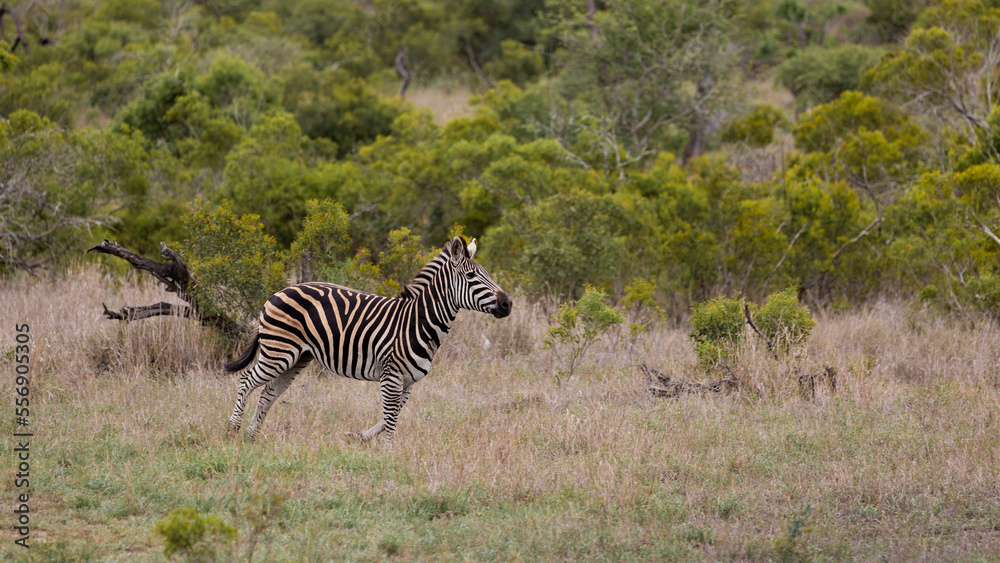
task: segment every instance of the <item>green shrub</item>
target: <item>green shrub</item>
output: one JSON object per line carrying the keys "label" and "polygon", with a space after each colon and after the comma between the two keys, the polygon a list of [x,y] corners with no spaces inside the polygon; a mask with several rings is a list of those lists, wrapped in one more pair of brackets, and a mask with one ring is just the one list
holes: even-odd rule
{"label": "green shrub", "polygon": [[501,53],[500,57],[491,61],[484,66],[484,71],[498,80],[508,80],[522,85],[544,73],[545,65],[542,55],[534,52],[518,41],[511,39],[505,39],[500,43]]}
{"label": "green shrub", "polygon": [[777,126],[786,127],[789,123],[783,112],[779,109],[767,104],[757,104],[751,112],[745,116],[732,122],[723,130],[722,139],[727,142],[742,142],[755,147],[763,147],[774,141],[774,128]]}
{"label": "green shrub", "polygon": [[965,300],[975,309],[983,312],[995,319],[1000,318],[1000,276],[992,274],[985,274],[978,277],[970,278],[967,282],[964,288],[964,294]]}
{"label": "green shrub", "polygon": [[698,303],[693,307],[690,322],[692,329],[689,336],[695,343],[695,350],[703,367],[708,371],[715,369],[719,364],[729,359],[735,359],[745,322],[741,300],[721,296],[706,302]]}
{"label": "green shrub", "polygon": [[[390,231],[388,239],[388,249],[379,253],[377,265],[367,264],[360,265],[360,274],[370,280],[373,292],[384,295],[393,295],[398,294],[404,285],[411,281],[414,276],[432,256],[432,252],[425,248],[422,244],[419,237],[414,235],[408,228],[404,227]],[[358,257],[359,262],[363,259],[363,255]]]}
{"label": "green shrub", "polygon": [[757,310],[753,317],[756,325],[760,330],[776,347],[776,352],[788,352],[792,346],[802,343],[809,337],[812,329],[816,324],[807,308],[799,303],[797,289],[793,287],[773,294],[768,297],[764,305]]}
{"label": "green shrub", "polygon": [[[738,356],[745,323],[744,301],[720,296],[710,301],[697,304],[693,307],[690,321],[692,330],[689,336],[695,343],[695,348],[701,364],[708,371],[712,371],[722,363],[732,367]],[[770,295],[763,306],[758,308],[754,303],[745,303],[762,335],[775,345],[774,354],[788,353],[792,346],[800,344],[808,338],[815,323],[808,309],[799,303],[796,288],[790,288]]]}
{"label": "green shrub", "polygon": [[860,45],[846,44],[828,48],[811,46],[800,51],[777,68],[777,82],[790,90],[795,97],[799,109],[805,109],[816,105],[833,101],[844,91],[856,90],[860,87],[863,74],[879,60],[880,49]]}
{"label": "green shrub", "polygon": [[155,524],[153,531],[165,541],[164,554],[169,558],[178,552],[191,561],[215,561],[218,544],[231,542],[236,538],[237,530],[216,515],[203,515],[189,505],[175,510]]}
{"label": "green shrub", "polygon": [[624,323],[624,317],[613,308],[607,306],[604,302],[606,296],[603,290],[593,288],[588,286],[579,300],[572,304],[563,303],[552,317],[557,323],[547,330],[545,342],[545,348],[554,350],[563,365],[557,368],[556,377],[557,381],[571,377],[583,358],[588,348],[597,341],[614,326]]}
{"label": "green shrub", "polygon": [[283,253],[278,250],[275,239],[265,233],[257,215],[236,216],[226,200],[214,208],[199,201],[194,202],[182,220],[187,239],[179,247],[194,277],[192,291],[200,306],[200,313],[203,317],[220,316],[247,326],[252,324],[266,300],[275,292],[287,285]]}
{"label": "green shrub", "polygon": [[789,521],[786,534],[774,540],[774,548],[780,562],[795,562],[812,560],[809,551],[808,535],[813,529],[807,524],[811,511],[811,505],[807,505]]}

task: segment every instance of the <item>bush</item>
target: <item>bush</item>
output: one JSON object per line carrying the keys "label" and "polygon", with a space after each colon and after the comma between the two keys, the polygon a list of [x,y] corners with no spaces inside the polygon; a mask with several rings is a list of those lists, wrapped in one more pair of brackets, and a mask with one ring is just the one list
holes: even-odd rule
{"label": "bush", "polygon": [[[399,293],[403,286],[412,280],[415,275],[431,258],[432,252],[427,250],[422,244],[419,237],[414,235],[407,227],[393,230],[389,233],[387,250],[379,253],[377,265],[361,265],[360,274],[370,279],[373,286],[371,290],[376,293],[384,295],[394,295]],[[363,254],[359,259],[363,259]]]}
{"label": "bush", "polygon": [[858,89],[861,85],[863,74],[877,62],[880,54],[878,49],[858,45],[847,44],[831,48],[811,47],[804,49],[778,67],[777,72],[777,82],[790,90],[795,97],[799,109],[805,109],[816,105],[833,101],[843,92]]}
{"label": "bush", "polygon": [[[694,342],[702,366],[708,371],[714,370],[721,364],[727,364],[731,369],[738,356],[745,323],[744,304],[742,300],[723,297],[718,297],[710,301],[697,304],[693,307],[690,321],[692,330],[689,336]],[[775,347],[774,354],[788,353],[792,346],[801,344],[808,338],[815,323],[808,309],[799,303],[796,288],[791,288],[770,295],[763,306],[759,308],[751,302],[746,304],[758,329]]]}
{"label": "bush", "polygon": [[488,63],[484,66],[484,71],[498,80],[507,80],[522,85],[536,78],[545,71],[545,64],[542,55],[532,51],[516,40],[506,39],[501,42],[501,56]]}
{"label": "bush", "polygon": [[216,207],[207,206],[197,199],[182,220],[186,237],[180,248],[194,278],[192,291],[200,307],[199,313],[204,317],[219,316],[230,319],[245,326],[251,326],[266,300],[287,284],[283,253],[278,250],[275,239],[264,233],[259,217],[255,215],[244,215],[240,217],[233,213],[228,202],[224,201]]}
{"label": "bush", "polygon": [[557,322],[546,332],[545,348],[553,349],[564,365],[557,368],[556,377],[557,381],[571,377],[583,358],[588,348],[597,341],[614,326],[624,323],[624,317],[613,308],[607,306],[604,302],[606,296],[603,290],[593,288],[588,286],[579,300],[571,304],[563,303],[552,318]]}
{"label": "bush", "polygon": [[755,147],[763,147],[774,141],[774,127],[779,126],[787,126],[788,122],[781,110],[767,104],[757,104],[749,114],[729,124],[721,135],[724,142],[742,142]]}
{"label": "bush", "polygon": [[770,295],[763,306],[759,308],[753,318],[760,331],[775,345],[777,353],[788,353],[791,347],[805,341],[816,324],[807,308],[799,303],[797,289],[793,287]]}
{"label": "bush", "polygon": [[579,290],[588,283],[610,286],[628,261],[628,237],[634,221],[625,206],[610,195],[599,196],[587,193],[577,192],[551,196],[534,205],[507,212],[498,225],[487,232],[490,262],[504,265],[504,269],[517,273],[526,287],[534,292],[570,296],[579,295]]}
{"label": "bush", "polygon": [[175,510],[155,524],[154,532],[163,538],[165,543],[164,554],[169,558],[179,552],[191,561],[212,561],[216,559],[217,544],[234,541],[237,534],[236,528],[226,523],[219,516],[201,514],[189,505]]}
{"label": "bush", "polygon": [[695,350],[704,369],[711,371],[726,360],[735,358],[745,323],[741,300],[721,296],[709,301],[697,304],[693,307],[690,322],[692,329],[688,336],[695,342]]}

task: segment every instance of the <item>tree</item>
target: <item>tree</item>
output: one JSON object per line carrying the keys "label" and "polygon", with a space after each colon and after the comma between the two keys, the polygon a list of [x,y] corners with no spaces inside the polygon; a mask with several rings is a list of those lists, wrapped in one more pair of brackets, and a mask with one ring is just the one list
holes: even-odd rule
{"label": "tree", "polygon": [[600,196],[584,193],[567,193],[555,195],[530,206],[505,214],[501,222],[484,236],[484,250],[489,249],[488,260],[510,274],[517,276],[526,287],[538,293],[550,293],[562,296],[577,296],[587,284],[608,286],[621,280],[628,258],[628,236],[634,227],[625,208],[610,195]]}
{"label": "tree", "polygon": [[804,178],[803,174],[818,173],[828,182],[845,180],[868,197],[876,209],[876,216],[866,231],[882,223],[884,208],[917,173],[926,151],[927,132],[904,113],[884,100],[850,91],[844,93],[834,102],[816,107],[805,115],[796,125],[794,132],[796,146],[810,154],[799,162],[792,174]]}
{"label": "tree", "polygon": [[844,91],[859,89],[864,73],[878,61],[880,50],[860,45],[847,44],[836,47],[828,48],[813,46],[805,48],[778,66],[776,77],[778,83],[790,90],[796,99],[796,107],[800,111],[816,105],[833,101]]}
{"label": "tree", "polygon": [[[0,214],[0,269],[16,268],[31,272],[45,263],[64,256],[69,250],[79,247],[81,241],[78,233],[83,229],[110,225],[113,220],[105,206],[117,195],[114,173],[104,167],[111,163],[100,163],[102,181],[90,181],[95,170],[82,167],[83,162],[100,156],[80,152],[81,140],[66,133],[54,123],[30,111],[18,110],[0,122]],[[127,155],[108,155],[112,158],[119,157],[127,161]]]}
{"label": "tree", "polygon": [[969,144],[976,141],[977,131],[987,125],[987,118],[1000,103],[1000,10],[977,0],[945,0],[939,5],[928,9],[921,14],[901,49],[885,58],[866,75],[865,81],[891,96],[898,97],[912,105],[945,120],[953,128],[962,132]]}
{"label": "tree", "polygon": [[276,240],[263,232],[263,226],[256,215],[237,216],[225,201],[217,207],[207,205],[202,201],[196,201],[183,219],[186,237],[181,246],[181,251],[193,275],[193,283],[189,290],[197,302],[199,315],[208,318],[217,317],[229,319],[243,327],[251,327],[256,320],[262,306],[272,294],[287,285],[284,254],[278,249]]}
{"label": "tree", "polygon": [[705,137],[719,127],[729,105],[735,53],[727,36],[733,3],[723,0],[712,0],[707,2],[669,1],[650,2],[631,0],[611,4],[607,11],[597,13],[594,22],[599,31],[596,39],[588,32],[589,26],[571,19],[563,26],[560,37],[565,46],[559,78],[564,97],[583,103],[583,112],[596,117],[592,130],[610,146],[622,145],[628,154],[618,163],[619,167],[646,159],[658,149],[684,147],[669,141],[671,129],[687,132],[685,157],[696,156],[705,150]]}

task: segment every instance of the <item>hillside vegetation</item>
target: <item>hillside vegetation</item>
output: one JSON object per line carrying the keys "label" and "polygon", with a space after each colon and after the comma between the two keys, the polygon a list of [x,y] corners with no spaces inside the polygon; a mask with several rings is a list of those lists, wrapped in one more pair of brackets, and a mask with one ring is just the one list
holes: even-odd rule
{"label": "hillside vegetation", "polygon": [[[628,1],[604,3],[521,0],[482,3],[458,0],[121,2],[13,2],[7,16],[0,93],[0,158],[4,163],[0,266],[7,272],[57,267],[105,236],[146,255],[190,237],[183,218],[197,197],[199,210],[225,203],[236,216],[255,214],[275,244],[266,260],[293,268],[288,250],[301,232],[312,199],[338,202],[350,219],[340,260],[355,259],[376,267],[394,229],[405,228],[423,248],[440,246],[455,229],[482,238],[483,263],[532,295],[579,298],[585,284],[599,285],[617,299],[634,278],[654,283],[657,302],[682,319],[692,302],[735,292],[757,298],[794,285],[812,306],[850,306],[885,295],[918,297],[966,317],[995,314],[998,301],[1000,97],[1000,11],[989,1],[900,2],[893,0]],[[409,78],[403,96],[397,68]]]}

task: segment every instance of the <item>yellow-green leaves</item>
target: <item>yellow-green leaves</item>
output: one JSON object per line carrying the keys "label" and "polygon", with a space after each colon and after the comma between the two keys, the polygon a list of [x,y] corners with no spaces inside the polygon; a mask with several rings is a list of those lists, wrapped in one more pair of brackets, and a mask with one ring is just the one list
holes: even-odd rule
{"label": "yellow-green leaves", "polygon": [[603,290],[587,286],[582,297],[576,302],[562,304],[553,316],[555,323],[546,333],[545,347],[554,350],[561,363],[555,375],[557,382],[572,376],[575,370],[580,364],[588,348],[615,326],[624,323],[624,316],[613,308],[608,306],[604,302],[606,295]]}
{"label": "yellow-green leaves", "polygon": [[267,299],[274,293],[288,284],[284,266],[285,255],[278,249],[276,240],[264,232],[259,217],[255,215],[237,216],[226,201],[216,206],[207,205],[199,199],[183,218],[186,238],[180,246],[181,252],[195,279],[192,291],[197,299],[202,316],[220,315],[248,327],[253,323]]}

